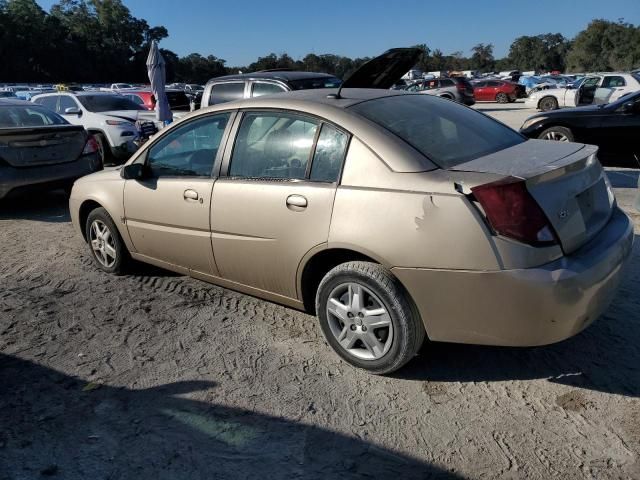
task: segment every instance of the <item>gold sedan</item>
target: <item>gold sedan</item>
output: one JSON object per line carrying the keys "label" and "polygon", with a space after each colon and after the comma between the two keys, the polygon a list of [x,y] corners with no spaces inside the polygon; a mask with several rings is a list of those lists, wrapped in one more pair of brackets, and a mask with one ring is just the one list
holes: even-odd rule
{"label": "gold sedan", "polygon": [[433,341],[519,346],[548,344],[570,337],[591,324],[610,303],[631,250],[633,235],[631,222],[617,206],[594,146],[529,140],[495,120],[456,103],[435,97],[385,90],[347,88],[340,92],[315,89],[226,103],[194,112],[150,140],[124,167],[89,175],[76,182],[70,200],[73,223],[86,241],[97,266],[108,272],[121,273],[132,258],[315,314],[329,344],[349,363],[376,373],[390,373],[414,357],[426,336]]}

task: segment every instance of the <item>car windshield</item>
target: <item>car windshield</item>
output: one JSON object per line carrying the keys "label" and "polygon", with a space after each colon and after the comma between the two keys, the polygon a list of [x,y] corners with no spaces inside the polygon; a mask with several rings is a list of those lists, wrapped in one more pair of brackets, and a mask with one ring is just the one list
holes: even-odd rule
{"label": "car windshield", "polygon": [[485,155],[493,153],[526,141],[524,137],[513,130],[487,116],[468,108],[450,101],[431,96],[407,94],[380,98],[363,102],[350,107],[354,111],[392,132],[413,147],[438,166],[445,169]]}
{"label": "car windshield", "polygon": [[64,118],[51,111],[36,105],[29,105],[25,106],[19,105],[11,105],[9,106],[0,106],[0,128],[31,127],[58,125],[64,125],[69,123]]}
{"label": "car windshield", "polygon": [[327,88],[338,88],[342,82],[339,78],[333,77],[315,77],[289,81],[290,86],[294,90],[316,89]]}
{"label": "car windshield", "polygon": [[76,97],[80,102],[88,111],[95,112],[101,112],[123,110],[145,110],[145,108],[122,96],[118,95],[80,95]]}

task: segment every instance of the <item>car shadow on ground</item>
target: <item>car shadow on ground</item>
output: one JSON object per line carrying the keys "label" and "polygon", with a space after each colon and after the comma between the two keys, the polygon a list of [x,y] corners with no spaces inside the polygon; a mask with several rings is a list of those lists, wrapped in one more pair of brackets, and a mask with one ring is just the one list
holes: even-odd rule
{"label": "car shadow on ground", "polygon": [[640,282],[640,236],[636,235],[631,261],[617,295],[608,310],[587,329],[574,337],[556,344],[542,347],[520,348],[494,347],[426,342],[418,357],[393,376],[397,378],[424,381],[453,382],[483,382],[544,379],[564,385],[633,397],[640,397],[640,299],[638,295]]}
{"label": "car shadow on ground", "polygon": [[21,219],[59,223],[70,222],[70,218],[68,204],[68,197],[63,190],[55,190],[51,191],[35,191],[31,193],[27,193],[13,194],[1,200],[0,201],[0,220],[15,219]]}
{"label": "car shadow on ground", "polygon": [[462,477],[434,466],[374,445],[363,440],[299,422],[195,400],[188,397],[214,391],[214,382],[189,381],[135,390],[91,383],[17,357],[0,354],[0,425],[0,452],[1,478],[34,478],[44,476],[69,479],[103,478],[222,479],[359,478],[458,479]]}

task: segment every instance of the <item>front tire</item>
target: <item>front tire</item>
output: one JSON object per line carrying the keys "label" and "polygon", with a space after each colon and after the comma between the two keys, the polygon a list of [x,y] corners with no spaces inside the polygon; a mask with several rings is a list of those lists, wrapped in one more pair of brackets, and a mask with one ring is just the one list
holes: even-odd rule
{"label": "front tire", "polygon": [[328,343],[342,358],[352,365],[375,374],[387,374],[399,369],[415,356],[425,339],[425,330],[418,313],[404,288],[389,270],[378,264],[358,261],[341,264],[328,272],[319,285],[316,297],[316,309],[322,331]]}
{"label": "front tire", "polygon": [[538,106],[539,110],[544,111],[549,111],[558,109],[558,104],[557,100],[553,97],[548,96],[541,99]]}
{"label": "front tire", "polygon": [[129,262],[130,257],[126,247],[112,219],[108,213],[104,208],[100,207],[91,211],[87,218],[85,229],[87,241],[90,249],[91,255],[98,267],[106,272],[118,275],[124,273],[126,267]]}
{"label": "front tire", "polygon": [[564,142],[573,142],[575,138],[571,130],[565,127],[558,126],[554,126],[546,129],[537,137],[540,139]]}

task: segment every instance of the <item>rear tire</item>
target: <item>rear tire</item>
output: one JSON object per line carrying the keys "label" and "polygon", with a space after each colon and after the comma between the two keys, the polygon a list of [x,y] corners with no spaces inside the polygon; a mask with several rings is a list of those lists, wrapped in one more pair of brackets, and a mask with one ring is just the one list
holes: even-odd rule
{"label": "rear tire", "polygon": [[509,98],[508,95],[502,92],[501,92],[497,94],[495,100],[499,103],[504,104],[509,102]]}
{"label": "rear tire", "polygon": [[539,102],[538,107],[540,111],[549,111],[553,110],[558,109],[558,103],[557,101],[554,97],[549,96],[542,98]]}
{"label": "rear tire", "polygon": [[540,139],[555,141],[566,142],[573,142],[575,138],[571,130],[565,127],[558,126],[554,126],[544,130],[538,137]]}
{"label": "rear tire", "polygon": [[90,212],[85,223],[85,230],[87,242],[93,259],[97,266],[104,271],[118,275],[124,273],[130,261],[130,255],[123,241],[115,224],[105,208],[99,207]]}
{"label": "rear tire", "polygon": [[375,374],[387,374],[397,370],[414,357],[423,343],[426,333],[418,312],[408,294],[397,278],[393,276],[389,270],[378,264],[367,262],[358,261],[341,264],[329,271],[320,283],[316,296],[316,310],[322,331],[327,341],[340,357],[352,365]]}

